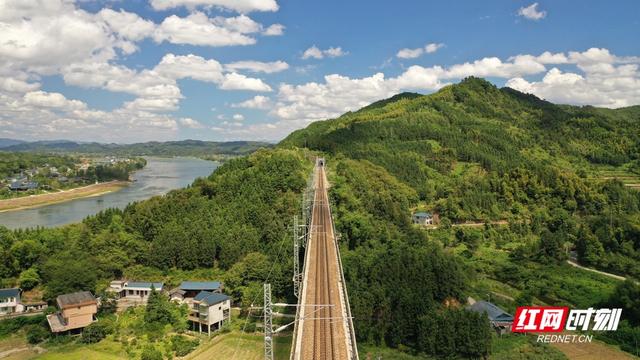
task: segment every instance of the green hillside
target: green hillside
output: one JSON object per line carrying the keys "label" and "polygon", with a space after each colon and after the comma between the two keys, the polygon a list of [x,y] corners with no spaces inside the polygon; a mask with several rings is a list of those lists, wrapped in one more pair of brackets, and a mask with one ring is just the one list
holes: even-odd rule
{"label": "green hillside", "polygon": [[[482,79],[470,78],[430,95],[402,94],[332,120],[317,122],[288,136],[279,147],[304,147],[325,153],[329,161],[337,227],[346,246],[343,256],[356,329],[360,341],[398,347],[407,346],[420,352],[438,355],[444,345],[423,335],[425,331],[443,332],[442,323],[435,324],[428,305],[432,298],[421,292],[429,287],[458,282],[466,295],[492,300],[510,311],[523,304],[547,304],[583,307],[611,305],[626,308],[624,329],[606,340],[637,354],[632,338],[640,333],[640,317],[635,310],[640,288],[631,281],[617,286],[617,281],[570,267],[565,261],[575,256],[580,264],[640,280],[640,192],[632,185],[640,182],[640,107],[609,109],[556,105],[508,88],[500,89]],[[422,261],[435,243],[462,263],[466,276],[457,277],[455,268],[428,276],[433,260]],[[432,211],[441,217],[438,228],[419,229],[409,224],[411,212],[417,209]],[[464,297],[453,293],[448,296],[464,302]]]}

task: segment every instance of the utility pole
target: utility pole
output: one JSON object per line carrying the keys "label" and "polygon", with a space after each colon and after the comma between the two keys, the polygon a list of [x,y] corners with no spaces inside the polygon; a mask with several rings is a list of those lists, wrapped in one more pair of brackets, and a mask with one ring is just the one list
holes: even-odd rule
{"label": "utility pole", "polygon": [[265,360],[273,360],[273,337],[272,318],[272,314],[271,291],[270,284],[266,283],[264,285],[264,333],[265,335],[264,340]]}
{"label": "utility pole", "polygon": [[293,276],[294,294],[299,299],[300,287],[300,261],[299,250],[298,219],[297,214],[294,218],[293,230],[294,244],[293,254],[294,258],[294,272]]}

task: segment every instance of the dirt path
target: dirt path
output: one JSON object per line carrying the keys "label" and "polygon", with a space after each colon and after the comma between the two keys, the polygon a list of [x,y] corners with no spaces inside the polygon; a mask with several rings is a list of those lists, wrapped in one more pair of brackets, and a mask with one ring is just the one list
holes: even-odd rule
{"label": "dirt path", "polygon": [[123,181],[110,181],[62,191],[9,199],[0,200],[0,212],[20,210],[24,209],[37,207],[73,200],[75,199],[100,195],[121,189],[129,184],[129,182]]}
{"label": "dirt path", "polygon": [[612,278],[623,281],[627,279],[627,278],[622,276],[605,272],[590,268],[582,266],[575,262],[571,260],[567,260],[567,263],[574,267],[575,267],[588,271],[596,273]]}

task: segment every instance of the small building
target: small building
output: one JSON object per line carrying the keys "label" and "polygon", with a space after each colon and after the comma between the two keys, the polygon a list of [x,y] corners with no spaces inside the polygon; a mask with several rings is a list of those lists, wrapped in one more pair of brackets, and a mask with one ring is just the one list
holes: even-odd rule
{"label": "small building", "polygon": [[425,226],[426,225],[431,225],[434,223],[434,219],[433,214],[432,214],[428,212],[414,212],[412,216],[412,222],[413,224]]}
{"label": "small building", "polygon": [[29,181],[14,181],[9,186],[10,190],[15,191],[25,191],[38,189],[39,184],[37,183],[39,182]]}
{"label": "small building", "polygon": [[170,292],[170,296],[171,300],[176,300],[181,302],[187,299],[194,298],[198,294],[203,291],[215,293],[222,293],[223,288],[221,282],[217,281],[183,281],[178,287],[174,289]]}
{"label": "small building", "polygon": [[81,329],[96,321],[95,316],[98,307],[97,300],[90,291],[82,291],[58,296],[56,300],[59,311],[53,314],[47,315],[47,320],[52,332],[57,333]]}
{"label": "small building", "polygon": [[473,304],[467,307],[468,310],[480,313],[486,313],[487,316],[491,324],[496,332],[501,335],[510,332],[512,326],[513,320],[513,316],[509,314],[494,304],[489,302],[483,301],[478,301]]}
{"label": "small building", "polygon": [[200,332],[202,332],[204,325],[208,334],[210,335],[212,330],[218,330],[223,326],[225,321],[231,322],[230,313],[231,304],[230,299],[227,295],[204,291],[202,291],[195,296],[190,304],[190,313],[188,318],[192,323],[194,327],[197,325]]}
{"label": "small building", "polygon": [[47,309],[47,303],[43,301],[36,301],[34,302],[23,302],[22,304],[24,308],[24,312],[28,313],[35,312],[41,312]]}
{"label": "small building", "polygon": [[21,289],[17,288],[10,288],[6,289],[0,289],[0,315],[5,315],[9,314],[20,313],[24,311],[24,308],[20,300],[21,293]]}
{"label": "small building", "polygon": [[164,284],[161,282],[146,282],[138,281],[116,280],[111,282],[107,291],[116,292],[120,302],[127,302],[131,305],[141,305],[147,303],[149,295],[151,292],[152,288],[159,292],[163,291]]}

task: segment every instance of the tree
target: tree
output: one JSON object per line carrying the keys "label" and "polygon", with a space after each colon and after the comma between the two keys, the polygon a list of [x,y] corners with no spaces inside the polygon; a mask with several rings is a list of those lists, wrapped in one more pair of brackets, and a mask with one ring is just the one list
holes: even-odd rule
{"label": "tree", "polygon": [[564,250],[564,239],[561,233],[563,231],[552,232],[545,229],[540,237],[539,249],[539,253],[541,261],[546,262],[559,262],[563,261],[566,257]]}
{"label": "tree", "polygon": [[163,357],[161,352],[152,345],[150,344],[146,346],[145,347],[141,354],[141,360],[163,360]]}
{"label": "tree", "polygon": [[36,269],[32,267],[28,269],[21,272],[18,280],[20,287],[24,290],[30,290],[40,284],[41,280]]}
{"label": "tree", "polygon": [[586,227],[581,227],[578,233],[578,237],[576,246],[578,261],[582,264],[588,266],[595,266],[600,263],[604,255],[604,249],[602,244]]}
{"label": "tree", "polygon": [[93,323],[88,326],[83,330],[82,335],[80,339],[81,342],[87,344],[96,343],[100,341],[106,337],[106,336],[112,332],[112,330],[106,323],[99,321]]}
{"label": "tree", "polygon": [[152,287],[151,292],[150,292],[144,316],[144,320],[146,324],[159,324],[164,325],[172,323],[175,319],[171,310],[171,304],[167,298]]}
{"label": "tree", "polygon": [[45,299],[52,300],[59,295],[79,291],[95,291],[98,275],[93,262],[89,260],[85,254],[81,254],[63,253],[49,259],[43,267],[42,276],[46,284]]}
{"label": "tree", "polygon": [[607,302],[609,307],[623,308],[622,317],[628,319],[632,325],[639,326],[640,324],[640,286],[632,280],[627,279],[627,280],[617,285]]}

